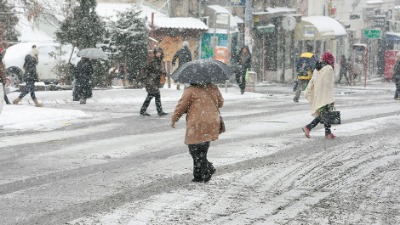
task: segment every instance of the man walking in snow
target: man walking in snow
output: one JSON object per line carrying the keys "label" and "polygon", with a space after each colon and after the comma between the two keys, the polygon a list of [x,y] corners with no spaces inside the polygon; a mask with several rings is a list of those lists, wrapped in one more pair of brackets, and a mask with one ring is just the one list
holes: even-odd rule
{"label": "man walking in snow", "polygon": [[26,86],[19,96],[19,97],[13,100],[13,104],[17,105],[21,100],[23,97],[29,93],[31,94],[31,97],[36,107],[40,107],[43,105],[38,102],[38,100],[35,95],[35,82],[38,81],[38,77],[36,67],[38,63],[36,56],[31,52],[31,53],[26,55],[25,57],[25,61],[23,67],[25,69],[25,73],[24,74]]}
{"label": "man walking in snow", "polygon": [[310,80],[313,72],[314,71],[317,60],[317,59],[313,53],[313,47],[309,45],[307,48],[306,52],[302,53],[296,64],[298,82],[297,87],[293,101],[295,102],[299,102],[299,99],[304,86],[304,88],[305,88]]}
{"label": "man walking in snow", "polygon": [[144,69],[143,77],[139,78],[144,84],[147,92],[147,96],[140,110],[140,115],[145,116],[151,116],[146,111],[153,97],[155,98],[155,102],[157,111],[159,116],[163,116],[168,114],[163,111],[161,103],[161,97],[159,88],[160,84],[160,78],[165,72],[162,67],[162,61],[164,56],[163,51],[160,47],[156,47],[153,52],[154,56],[149,60]]}
{"label": "man walking in snow", "polygon": [[182,45],[182,48],[177,51],[173,57],[172,64],[174,66],[177,59],[179,60],[179,66],[180,66],[187,62],[192,61],[192,56],[189,48],[189,44],[188,41],[184,41]]}

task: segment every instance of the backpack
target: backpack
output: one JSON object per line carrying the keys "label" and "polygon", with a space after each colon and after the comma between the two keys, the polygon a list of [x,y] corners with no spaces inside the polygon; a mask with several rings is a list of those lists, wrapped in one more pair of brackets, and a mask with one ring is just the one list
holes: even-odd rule
{"label": "backpack", "polygon": [[300,76],[308,76],[308,73],[311,68],[309,64],[308,60],[302,59],[300,59],[299,64],[300,62],[300,67],[299,65],[297,72],[299,77]]}

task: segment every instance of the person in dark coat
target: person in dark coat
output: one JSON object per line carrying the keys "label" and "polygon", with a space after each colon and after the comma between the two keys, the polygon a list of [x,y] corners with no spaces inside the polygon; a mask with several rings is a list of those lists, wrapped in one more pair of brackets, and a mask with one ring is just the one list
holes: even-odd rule
{"label": "person in dark coat", "polygon": [[30,93],[32,100],[33,100],[36,107],[40,107],[43,105],[38,102],[38,100],[35,95],[35,82],[38,81],[38,77],[36,67],[38,63],[37,59],[34,54],[30,53],[25,56],[25,61],[23,67],[25,71],[24,75],[25,79],[26,86],[17,99],[13,100],[13,104],[18,104],[24,96]]}
{"label": "person in dark coat", "polygon": [[400,100],[400,53],[399,51],[396,55],[396,62],[393,71],[393,75],[392,80],[394,81],[396,88],[394,99],[396,100]]}
{"label": "person in dark coat", "polygon": [[5,52],[5,49],[1,48],[0,49],[0,82],[2,86],[3,90],[4,100],[6,104],[11,104],[7,96],[5,87],[6,83],[6,68],[2,60],[4,56]]}
{"label": "person in dark coat", "polygon": [[251,54],[249,50],[248,46],[243,46],[245,47],[242,47],[237,56],[235,61],[236,67],[235,71],[236,81],[238,84],[241,91],[241,94],[244,94],[245,89],[246,85],[246,73],[251,67]]}
{"label": "person in dark coat", "polygon": [[301,53],[300,57],[298,58],[296,63],[297,81],[297,87],[293,101],[298,104],[301,94],[302,90],[307,86],[312,76],[313,72],[315,69],[316,62],[318,61],[317,57],[314,55],[313,50],[313,46],[309,45],[308,45],[305,52]]}
{"label": "person in dark coat", "polygon": [[153,97],[155,98],[155,102],[158,115],[161,116],[168,115],[162,109],[161,100],[160,89],[159,91],[160,83],[160,77],[166,73],[163,71],[162,62],[164,56],[163,51],[160,47],[156,47],[153,52],[153,56],[146,64],[144,68],[144,73],[141,79],[143,83],[148,94],[140,110],[140,115],[145,116],[151,116],[146,111]]}
{"label": "person in dark coat", "polygon": [[348,63],[346,59],[345,55],[342,55],[341,57],[340,64],[340,68],[338,84],[342,83],[341,82],[342,77],[344,76],[346,79],[348,84],[350,85],[350,82],[348,77],[347,74],[349,68],[348,67]]}
{"label": "person in dark coat", "polygon": [[80,61],[79,61],[75,70],[75,90],[74,88],[75,94],[75,98],[76,98],[80,100],[80,104],[86,104],[86,99],[91,97],[92,90],[91,83],[93,72],[93,67],[91,62],[89,58],[82,57]]}
{"label": "person in dark coat", "polygon": [[3,96],[2,96],[4,93],[4,100],[6,101],[9,99],[6,99],[5,90],[6,76],[6,72],[5,67],[2,61],[2,57],[1,50],[0,48],[0,84],[1,82],[0,91],[0,113],[1,113],[3,105]]}
{"label": "person in dark coat", "polygon": [[192,61],[192,56],[189,47],[189,43],[186,41],[184,41],[182,45],[182,48],[177,51],[173,57],[172,64],[174,66],[177,59],[179,60],[179,66],[180,66],[187,62]]}

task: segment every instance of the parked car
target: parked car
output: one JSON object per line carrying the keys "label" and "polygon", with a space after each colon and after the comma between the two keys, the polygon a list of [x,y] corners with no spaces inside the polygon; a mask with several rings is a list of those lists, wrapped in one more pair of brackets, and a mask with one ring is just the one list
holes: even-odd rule
{"label": "parked car", "polygon": [[[5,63],[7,70],[7,75],[11,80],[12,86],[16,86],[23,81],[23,75],[24,71],[23,68],[24,60],[25,56],[31,52],[33,45],[36,45],[39,53],[38,56],[39,59],[37,69],[39,80],[47,84],[53,83],[54,84],[58,84],[60,78],[53,70],[56,65],[62,61],[68,62],[72,49],[72,45],[62,45],[60,52],[60,44],[55,42],[26,42],[24,43],[19,43],[7,48],[4,58],[3,62]],[[80,59],[76,56],[77,50],[76,48],[72,54],[71,63],[75,64]],[[51,53],[53,53],[55,57],[50,57]]]}

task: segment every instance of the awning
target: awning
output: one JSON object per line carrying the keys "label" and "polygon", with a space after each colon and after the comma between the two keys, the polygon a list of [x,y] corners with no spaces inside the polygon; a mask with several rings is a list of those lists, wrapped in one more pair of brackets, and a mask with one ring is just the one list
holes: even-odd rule
{"label": "awning", "polygon": [[346,36],[346,31],[343,25],[336,20],[330,17],[324,16],[312,16],[308,17],[302,17],[301,23],[297,25],[296,30],[296,39],[301,40],[315,40],[330,39],[334,39]]}

